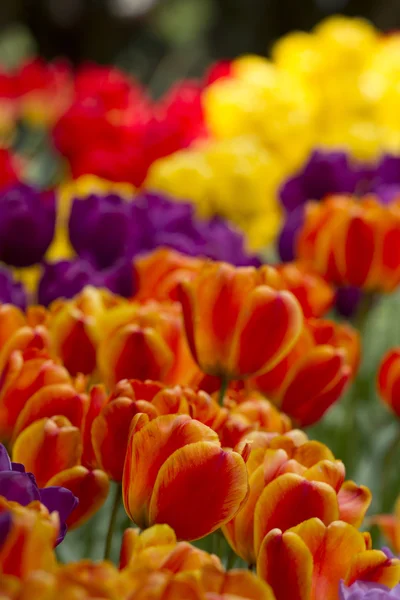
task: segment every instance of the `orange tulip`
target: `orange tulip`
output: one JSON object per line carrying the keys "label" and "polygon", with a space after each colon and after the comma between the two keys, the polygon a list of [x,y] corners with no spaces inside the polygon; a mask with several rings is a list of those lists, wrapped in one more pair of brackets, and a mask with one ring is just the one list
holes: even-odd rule
{"label": "orange tulip", "polygon": [[396,501],[393,514],[381,514],[375,515],[369,519],[369,523],[373,525],[377,525],[382,533],[388,541],[393,550],[397,555],[400,554],[400,495]]}
{"label": "orange tulip", "polygon": [[319,420],[332,404],[338,400],[350,378],[357,370],[359,359],[359,334],[349,326],[311,319],[305,323],[301,336],[289,354],[270,371],[252,380],[251,384],[275,402],[282,411],[286,413],[302,426],[307,426]]}
{"label": "orange tulip", "polygon": [[140,533],[138,529],[126,529],[124,533],[120,558],[120,568],[147,569],[169,571],[173,573],[196,570],[208,565],[213,565],[222,569],[220,559],[216,556],[199,549],[186,542],[178,542],[174,531],[167,525],[155,525]]}
{"label": "orange tulip", "polygon": [[0,372],[2,372],[14,351],[19,350],[23,352],[48,350],[50,346],[50,336],[48,330],[40,324],[36,327],[24,326],[15,331],[5,342],[0,351]]}
{"label": "orange tulip", "polygon": [[159,248],[144,256],[137,258],[134,262],[134,268],[137,292],[134,297],[135,301],[141,302],[145,302],[149,300],[155,300],[159,302],[174,301],[178,300],[178,287],[182,281],[191,280],[196,276],[203,264],[202,259],[189,257],[168,248]]}
{"label": "orange tulip", "polygon": [[133,421],[123,476],[123,496],[125,509],[134,522],[142,528],[157,523],[168,523],[174,530],[178,538],[190,540],[201,538],[217,529],[235,515],[246,497],[248,488],[246,467],[242,457],[236,452],[222,450],[217,434],[201,423],[185,415],[164,415],[149,421],[147,415],[137,415]]}
{"label": "orange tulip", "polygon": [[35,421],[20,433],[15,442],[12,454],[13,461],[23,464],[27,472],[32,472],[35,476],[38,486],[43,487],[55,475],[80,463],[82,451],[82,440],[80,431],[77,427],[73,427],[67,418],[63,416],[55,416],[50,418],[46,418]]}
{"label": "orange tulip", "polygon": [[51,304],[48,322],[48,327],[52,336],[54,351],[62,360],[71,375],[75,375],[79,373],[90,374],[96,369],[96,352],[99,335],[98,324],[100,317],[110,308],[124,304],[125,300],[116,296],[105,290],[99,290],[88,285],[76,296],[71,300],[57,300]]}
{"label": "orange tulip", "polygon": [[0,304],[0,348],[3,348],[6,343],[16,331],[26,325],[26,320],[22,311],[15,306],[10,304]]}
{"label": "orange tulip", "polygon": [[81,429],[88,406],[88,397],[84,394],[79,394],[73,386],[69,384],[53,384],[42,387],[37,391],[28,399],[20,413],[15,424],[12,441],[14,442],[20,433],[27,427],[34,422],[45,417],[52,417],[58,415],[62,415],[70,421],[73,426]]}
{"label": "orange tulip", "polygon": [[92,436],[92,444],[98,464],[114,481],[122,481],[123,468],[128,444],[131,423],[134,416],[140,413],[146,413],[149,419],[168,414],[184,414],[189,415],[218,432],[227,418],[227,410],[220,407],[209,395],[202,391],[196,392],[189,388],[179,386],[165,387],[154,381],[122,380],[117,385],[109,400],[103,407],[98,416],[94,419],[91,432]]}
{"label": "orange tulip", "polygon": [[180,383],[185,383],[191,380],[196,369],[192,359],[184,336],[181,312],[179,304],[160,304],[153,301],[144,305],[134,304],[125,307],[109,310],[104,318],[100,323],[102,330],[102,338],[99,345],[97,359],[100,372],[106,383],[111,387],[122,379],[150,379],[162,381],[169,384]]}
{"label": "orange tulip", "polygon": [[333,196],[322,202],[309,202],[306,208],[305,222],[297,240],[297,251],[299,258],[333,283],[340,285],[350,285],[370,290],[390,292],[400,283],[400,202],[393,202],[389,205],[384,205],[372,196],[366,196],[361,199],[343,196]]}
{"label": "orange tulip", "polygon": [[253,268],[237,268],[224,263],[210,263],[206,263],[198,275],[191,282],[186,281],[181,284],[180,294],[187,338],[194,359],[205,373],[223,378],[237,379],[262,373],[270,369],[286,355],[294,344],[301,331],[303,317],[300,305],[292,294],[286,291],[276,291],[267,285],[263,285],[263,273]]}
{"label": "orange tulip", "polygon": [[[305,265],[299,262],[292,263],[286,263],[275,267],[278,277],[274,274],[271,284],[275,289],[288,290],[294,295],[300,304],[305,318],[316,317],[321,317],[330,310],[335,300],[335,289],[319,275],[311,270]],[[266,275],[266,282],[267,284],[273,268],[268,266],[262,268]]]}
{"label": "orange tulip", "polygon": [[47,352],[35,351],[23,351],[15,350],[11,354],[3,370],[0,386],[0,439],[10,439],[18,417],[30,398],[48,386],[54,386],[58,384],[67,384],[71,381],[67,371],[48,357]]}
{"label": "orange tulip", "polygon": [[89,470],[82,466],[74,466],[55,475],[48,481],[46,487],[55,486],[61,486],[70,490],[79,499],[79,504],[65,522],[70,530],[79,527],[98,511],[107,499],[109,488],[109,481],[107,476],[102,470]]}
{"label": "orange tulip", "polygon": [[358,487],[352,482],[344,482],[345,472],[343,463],[336,461],[328,448],[319,442],[304,440],[304,434],[296,441],[296,435],[276,435],[263,432],[256,432],[254,437],[246,436],[253,448],[246,463],[249,481],[249,495],[238,514],[222,528],[230,545],[241,558],[250,564],[255,563],[260,545],[266,534],[275,527],[285,530],[311,517],[320,517],[326,524],[336,519],[345,519],[353,525],[360,525],[371,501],[371,493],[363,486]]}
{"label": "orange tulip", "polygon": [[352,526],[341,521],[334,521],[327,525],[317,518],[312,518],[284,532],[278,528],[271,530],[262,541],[257,560],[257,572],[272,588],[277,600],[285,600],[292,598],[298,600],[337,600],[340,580],[344,580],[346,585],[350,585],[357,580],[377,582],[392,588],[398,583],[400,576],[400,560],[390,559],[381,551],[369,549],[369,540]]}
{"label": "orange tulip", "polygon": [[381,362],[378,373],[377,381],[378,393],[387,406],[398,416],[400,416],[400,348],[393,348],[386,353]]}
{"label": "orange tulip", "polygon": [[85,467],[93,469],[99,467],[95,454],[92,441],[92,430],[93,422],[100,413],[107,401],[107,394],[104,386],[100,384],[91,387],[89,394],[89,403],[82,427],[82,440],[83,444],[82,463]]}
{"label": "orange tulip", "polygon": [[[263,396],[258,391],[251,391],[241,390],[237,392],[229,390],[225,398],[224,406],[229,409],[227,417],[223,423],[221,428],[216,429],[219,434],[222,445],[233,448],[251,432],[256,430],[261,431],[284,433],[291,429],[291,419],[281,412]],[[211,425],[214,430],[216,428]]]}
{"label": "orange tulip", "polygon": [[59,531],[59,524],[58,513],[49,514],[46,508],[38,502],[31,503],[28,507],[24,507],[14,502],[8,502],[0,495],[0,517],[4,526],[0,548],[0,574],[11,575],[18,577],[26,577],[30,572],[41,569],[50,571],[55,568],[56,561],[53,550]]}

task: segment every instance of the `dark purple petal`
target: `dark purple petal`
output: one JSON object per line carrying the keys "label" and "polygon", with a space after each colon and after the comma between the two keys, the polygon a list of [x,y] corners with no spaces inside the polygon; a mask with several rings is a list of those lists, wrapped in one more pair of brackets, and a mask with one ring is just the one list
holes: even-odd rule
{"label": "dark purple petal", "polygon": [[304,222],[304,212],[302,207],[300,207],[291,213],[288,213],[282,229],[279,235],[278,242],[278,250],[280,257],[283,262],[289,262],[296,259],[296,251],[295,244],[297,235]]}
{"label": "dark purple petal", "polygon": [[357,311],[359,305],[362,298],[363,293],[361,289],[354,287],[348,286],[350,287],[342,287],[337,289],[336,296],[336,302],[335,300],[336,309],[343,317],[349,318],[355,315]]}
{"label": "dark purple petal", "polygon": [[69,224],[69,231],[71,243],[79,256],[90,259],[100,270],[112,265],[119,259],[124,257],[128,254],[132,232],[131,220],[128,201],[114,194],[103,196],[91,195],[85,198],[73,200]]}
{"label": "dark purple petal", "polygon": [[46,507],[50,513],[55,511],[59,513],[60,521],[60,531],[56,542],[57,546],[64,538],[67,531],[66,520],[77,506],[79,501],[70,490],[62,487],[54,486],[40,489],[40,500]]}
{"label": "dark purple petal", "polygon": [[54,300],[58,298],[72,298],[77,294],[86,286],[90,285],[99,288],[107,288],[116,293],[128,298],[133,294],[134,288],[133,269],[130,261],[126,259],[118,261],[113,267],[102,271],[98,270],[87,260],[76,259],[69,261],[61,261],[54,263],[43,265],[43,272],[38,289],[38,297],[40,304],[47,306]]}
{"label": "dark purple petal", "polygon": [[28,267],[41,261],[53,238],[55,226],[55,194],[48,192],[43,192],[33,187],[24,184],[18,183],[0,191],[0,260],[12,266],[19,267]]}
{"label": "dark purple petal", "polygon": [[279,196],[283,206],[290,212],[305,204],[309,200],[319,200],[330,194],[339,193],[351,193],[355,191],[361,178],[366,176],[367,170],[361,168],[357,165],[353,165],[345,152],[333,151],[315,150],[311,155],[303,170],[285,182],[281,188]]}
{"label": "dark purple petal", "polygon": [[376,177],[378,186],[382,184],[382,183],[400,185],[400,156],[388,155],[383,156],[376,170]]}
{"label": "dark purple petal", "polygon": [[5,542],[9,533],[11,529],[12,523],[12,517],[11,513],[7,511],[8,512],[2,512],[0,515],[0,549]]}
{"label": "dark purple petal", "polygon": [[40,494],[34,478],[30,477],[30,474],[11,471],[0,472],[0,495],[10,501],[14,501],[24,506],[28,505],[31,501],[40,500]]}
{"label": "dark purple petal", "polygon": [[22,283],[15,281],[12,272],[4,266],[0,264],[0,303],[8,303],[13,304],[23,310],[25,310],[27,303],[27,297],[25,289]]}
{"label": "dark purple petal", "polygon": [[0,443],[0,472],[5,471],[9,471],[13,470],[12,467],[10,458],[6,449],[4,445]]}
{"label": "dark purple petal", "polygon": [[20,463],[13,462],[11,463],[12,467],[12,471],[16,472],[25,473],[26,471],[24,465]]}

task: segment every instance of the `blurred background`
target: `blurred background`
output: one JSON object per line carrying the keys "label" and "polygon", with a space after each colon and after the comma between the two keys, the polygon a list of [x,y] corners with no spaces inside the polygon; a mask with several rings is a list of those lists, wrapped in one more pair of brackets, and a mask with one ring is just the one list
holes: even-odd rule
{"label": "blurred background", "polygon": [[276,39],[294,29],[309,30],[324,17],[338,12],[342,14],[364,16],[384,31],[400,28],[400,0],[0,0],[0,63],[12,66],[28,53],[36,52],[49,59],[61,55],[68,57],[74,65],[87,59],[106,64],[113,63],[129,71],[150,87],[156,95],[162,92],[176,79],[199,75],[214,59],[231,57],[250,52],[266,55]]}

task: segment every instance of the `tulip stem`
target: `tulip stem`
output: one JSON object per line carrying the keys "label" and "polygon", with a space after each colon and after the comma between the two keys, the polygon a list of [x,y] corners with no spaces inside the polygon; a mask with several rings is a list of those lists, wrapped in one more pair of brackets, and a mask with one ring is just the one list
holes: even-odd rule
{"label": "tulip stem", "polygon": [[226,392],[228,388],[229,383],[229,379],[227,377],[223,376],[220,379],[219,401],[219,405],[223,406],[223,403]]}
{"label": "tulip stem", "polygon": [[113,538],[117,517],[118,511],[120,504],[122,496],[122,484],[118,483],[115,488],[115,493],[113,502],[107,534],[105,547],[104,558],[105,560],[110,559]]}

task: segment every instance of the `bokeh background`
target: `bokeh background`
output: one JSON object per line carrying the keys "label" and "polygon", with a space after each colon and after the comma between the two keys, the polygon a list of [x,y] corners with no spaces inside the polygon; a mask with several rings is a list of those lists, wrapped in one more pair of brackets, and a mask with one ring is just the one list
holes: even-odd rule
{"label": "bokeh background", "polygon": [[400,0],[0,0],[0,63],[12,66],[28,53],[36,52],[49,59],[63,54],[75,65],[87,59],[106,64],[114,63],[133,74],[150,87],[155,95],[161,94],[175,79],[199,75],[214,59],[234,57],[243,53],[255,53],[267,55],[272,44],[281,36],[294,29],[309,30],[327,15],[338,13],[366,17],[382,30],[392,30],[400,27]]}

